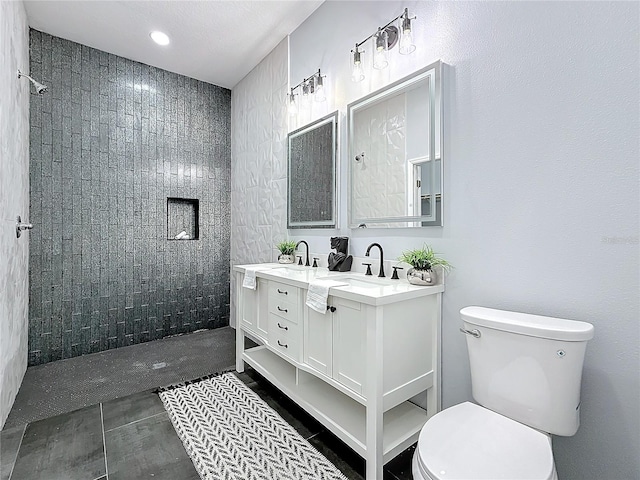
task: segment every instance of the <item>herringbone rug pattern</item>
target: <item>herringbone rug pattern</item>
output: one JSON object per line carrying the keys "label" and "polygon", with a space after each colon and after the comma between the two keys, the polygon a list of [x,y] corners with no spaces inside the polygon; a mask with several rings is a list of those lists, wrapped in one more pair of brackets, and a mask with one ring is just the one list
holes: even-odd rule
{"label": "herringbone rug pattern", "polygon": [[160,392],[160,396],[177,432],[202,479],[210,480],[346,480],[345,476],[323,456],[319,453],[263,401],[231,372],[209,379]]}

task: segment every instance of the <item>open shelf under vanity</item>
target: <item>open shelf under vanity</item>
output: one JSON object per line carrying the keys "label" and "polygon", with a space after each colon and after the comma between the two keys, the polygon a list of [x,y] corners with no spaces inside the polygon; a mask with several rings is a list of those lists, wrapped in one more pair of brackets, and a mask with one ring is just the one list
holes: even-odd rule
{"label": "open shelf under vanity", "polygon": [[[263,346],[258,346],[244,352],[243,359],[268,380],[341,439],[362,457],[366,457],[366,407],[312,374],[291,364]],[[428,418],[424,409],[408,401],[405,401],[383,413],[383,463],[386,463],[418,440],[417,436]]]}

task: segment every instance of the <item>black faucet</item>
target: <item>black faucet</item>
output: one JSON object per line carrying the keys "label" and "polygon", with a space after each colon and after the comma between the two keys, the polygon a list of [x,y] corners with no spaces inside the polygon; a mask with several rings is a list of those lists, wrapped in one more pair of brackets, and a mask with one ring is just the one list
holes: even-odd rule
{"label": "black faucet", "polygon": [[367,249],[365,256],[370,256],[370,251],[373,246],[378,247],[380,251],[380,268],[379,272],[378,277],[385,277],[384,268],[384,263],[383,250],[380,244],[376,243],[372,243]]}
{"label": "black faucet", "polygon": [[[305,244],[306,248],[306,261],[305,266],[310,266],[309,255],[309,247],[306,241],[302,240],[298,242],[297,241],[296,247],[295,247],[297,251],[299,245],[302,243],[303,244]],[[299,264],[300,266],[302,263],[301,258]]]}

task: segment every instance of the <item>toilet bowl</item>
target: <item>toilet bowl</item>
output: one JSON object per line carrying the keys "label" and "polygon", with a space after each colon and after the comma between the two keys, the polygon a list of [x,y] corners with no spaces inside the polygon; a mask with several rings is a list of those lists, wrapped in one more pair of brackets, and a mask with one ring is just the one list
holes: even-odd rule
{"label": "toilet bowl", "polygon": [[593,326],[589,323],[472,306],[460,311],[464,326],[459,330],[467,336],[473,398],[478,404],[465,402],[446,409],[432,416],[421,430],[412,464],[413,480],[557,480],[550,435],[574,436],[579,426],[581,376],[587,341],[593,337]]}
{"label": "toilet bowl", "polygon": [[417,447],[413,457],[412,470],[414,480],[557,480],[551,445],[551,439],[548,435],[470,402],[465,402],[449,408],[433,416],[421,431]]}

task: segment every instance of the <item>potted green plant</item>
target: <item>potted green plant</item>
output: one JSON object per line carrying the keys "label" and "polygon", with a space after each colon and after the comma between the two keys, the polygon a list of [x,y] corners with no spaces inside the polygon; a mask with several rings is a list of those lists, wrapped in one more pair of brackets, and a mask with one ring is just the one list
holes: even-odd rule
{"label": "potted green plant", "polygon": [[276,247],[280,252],[280,254],[278,257],[278,262],[282,264],[293,264],[295,259],[294,254],[296,246],[296,242],[292,241],[284,240],[277,244]]}
{"label": "potted green plant", "polygon": [[421,249],[416,249],[403,252],[398,260],[406,263],[412,266],[407,273],[407,279],[409,283],[416,285],[429,286],[437,283],[437,269],[434,267],[439,267],[444,271],[448,271],[452,266],[445,260],[438,257],[431,247],[425,244]]}

